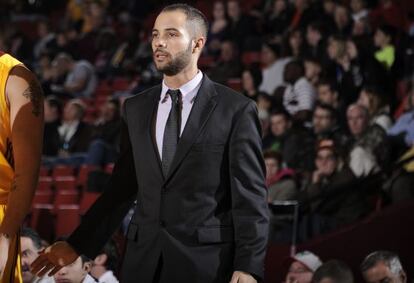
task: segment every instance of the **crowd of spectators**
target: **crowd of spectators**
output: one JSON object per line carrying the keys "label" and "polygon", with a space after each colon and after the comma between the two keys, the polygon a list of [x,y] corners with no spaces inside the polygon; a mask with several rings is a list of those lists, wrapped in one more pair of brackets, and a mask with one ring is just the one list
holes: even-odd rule
{"label": "crowd of spectators", "polygon": [[[186,1],[202,9],[211,20],[207,44],[199,63],[200,69],[214,80],[234,88],[256,101],[263,132],[263,149],[267,172],[268,202],[275,206],[281,201],[296,201],[300,208],[299,227],[312,227],[311,232],[301,230],[302,240],[356,221],[377,207],[414,198],[414,12],[399,5],[408,5],[410,1],[379,0],[265,0],[245,1],[230,0],[226,1]],[[84,164],[103,166],[116,160],[120,135],[122,100],[160,82],[162,78],[153,65],[150,36],[154,13],[163,3],[156,1],[69,0],[65,1],[5,1],[11,7],[0,12],[0,49],[12,54],[36,72],[45,92],[45,132],[42,165],[51,167],[61,163],[78,167]],[[350,278],[346,266],[340,262],[328,262],[315,276],[314,282],[322,282],[326,273],[333,273],[342,278]],[[128,83],[120,90],[102,93],[102,85],[112,85],[120,78]],[[363,263],[364,278],[375,263]],[[91,270],[81,257],[78,265],[81,270]],[[288,224],[278,226],[282,236],[284,230]],[[332,281],[337,282],[353,282],[348,279]],[[391,255],[381,254],[386,260]]]}

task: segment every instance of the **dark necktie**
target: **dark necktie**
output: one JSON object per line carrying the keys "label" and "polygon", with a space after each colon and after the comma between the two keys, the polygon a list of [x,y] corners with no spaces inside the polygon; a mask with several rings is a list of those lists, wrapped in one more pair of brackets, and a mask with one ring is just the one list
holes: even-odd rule
{"label": "dark necktie", "polygon": [[162,168],[164,176],[166,177],[175,154],[179,138],[180,131],[181,109],[181,93],[179,89],[175,90],[167,90],[167,93],[171,98],[171,108],[166,124],[163,138],[162,157]]}

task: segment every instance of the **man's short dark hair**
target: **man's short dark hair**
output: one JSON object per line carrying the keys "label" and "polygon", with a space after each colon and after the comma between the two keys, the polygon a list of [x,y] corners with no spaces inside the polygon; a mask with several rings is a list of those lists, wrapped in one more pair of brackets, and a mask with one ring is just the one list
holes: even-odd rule
{"label": "man's short dark hair", "polygon": [[178,3],[176,4],[172,4],[165,7],[162,11],[163,12],[167,12],[179,10],[185,14],[187,18],[187,21],[190,21],[196,24],[203,36],[207,39],[208,30],[209,28],[209,24],[207,19],[203,13],[199,10],[187,4],[182,3]]}
{"label": "man's short dark hair", "polygon": [[391,273],[398,276],[403,270],[400,260],[397,254],[389,251],[375,251],[367,256],[362,263],[360,269],[361,267],[361,272],[364,273],[375,266],[376,265],[380,262],[383,262],[390,269]]}
{"label": "man's short dark hair", "polygon": [[101,254],[105,254],[107,257],[107,259],[105,263],[105,266],[107,270],[116,271],[116,270],[118,266],[118,261],[119,255],[117,247],[114,240],[112,239],[110,239],[106,244],[103,249],[101,253]]}
{"label": "man's short dark hair", "polygon": [[80,255],[82,263],[83,264],[88,263],[86,262],[91,262],[92,260],[86,256],[84,255]]}
{"label": "man's short dark hair", "polygon": [[36,249],[40,250],[42,247],[42,240],[37,232],[32,229],[28,227],[23,227],[21,230],[20,236],[22,237],[26,237],[31,239]]}
{"label": "man's short dark hair", "polygon": [[273,159],[277,161],[279,165],[280,166],[281,166],[283,162],[283,158],[281,153],[277,151],[273,150],[267,150],[263,152],[263,155],[264,159]]}
{"label": "man's short dark hair", "polygon": [[331,260],[326,262],[318,268],[315,272],[313,276],[312,283],[320,283],[323,279],[327,278],[331,279],[335,283],[353,283],[354,281],[353,275],[351,269],[343,261],[337,260]]}
{"label": "man's short dark hair", "polygon": [[336,119],[338,114],[335,108],[330,105],[325,103],[317,102],[315,105],[314,111],[318,108],[322,109],[330,113],[331,119]]}
{"label": "man's short dark hair", "polygon": [[323,86],[328,86],[331,92],[336,92],[338,91],[338,87],[336,83],[334,81],[326,79],[321,79],[318,83],[317,85],[318,87]]}
{"label": "man's short dark hair", "polygon": [[271,112],[270,116],[282,116],[288,121],[290,121],[292,118],[289,112],[282,108],[280,109],[276,109]]}
{"label": "man's short dark hair", "polygon": [[53,95],[51,95],[46,98],[46,101],[51,108],[55,108],[60,118],[62,116],[63,110],[63,104],[61,100],[57,97]]}

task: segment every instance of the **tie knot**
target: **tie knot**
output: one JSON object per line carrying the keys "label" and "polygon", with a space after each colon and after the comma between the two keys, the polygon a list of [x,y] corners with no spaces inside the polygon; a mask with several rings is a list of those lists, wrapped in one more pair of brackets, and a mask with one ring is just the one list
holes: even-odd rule
{"label": "tie knot", "polygon": [[168,95],[170,95],[172,102],[176,104],[178,103],[181,97],[181,93],[179,89],[173,90],[169,89],[167,92]]}

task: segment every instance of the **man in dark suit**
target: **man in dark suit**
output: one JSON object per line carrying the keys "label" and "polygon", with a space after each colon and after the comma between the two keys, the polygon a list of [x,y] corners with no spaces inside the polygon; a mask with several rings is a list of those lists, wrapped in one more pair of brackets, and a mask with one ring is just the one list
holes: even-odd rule
{"label": "man in dark suit", "polygon": [[122,154],[116,165],[107,189],[85,216],[82,223],[66,242],[57,242],[32,264],[33,271],[43,274],[52,269],[52,274],[63,266],[72,262],[80,253],[94,259],[136,199],[137,206],[127,233],[128,240],[121,278],[121,282],[201,282],[205,283],[222,282],[253,282],[262,279],[268,229],[268,215],[259,123],[254,102],[231,90],[210,80],[198,70],[197,61],[205,44],[208,24],[203,14],[190,6],[183,4],[175,4],[165,8],[156,19],[152,34],[152,45],[156,67],[164,74],[163,83],[125,101],[122,137]]}

